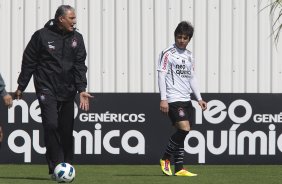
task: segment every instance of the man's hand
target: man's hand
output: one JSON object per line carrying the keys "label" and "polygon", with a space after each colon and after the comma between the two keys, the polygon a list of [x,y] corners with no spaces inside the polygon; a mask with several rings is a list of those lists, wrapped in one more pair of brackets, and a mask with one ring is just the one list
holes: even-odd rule
{"label": "man's hand", "polygon": [[161,100],[160,103],[160,111],[166,115],[168,115],[169,110],[169,106],[167,100]]}
{"label": "man's hand", "polygon": [[13,100],[11,95],[7,94],[8,95],[3,96],[3,99],[6,106],[8,106],[8,108],[12,107],[13,103]]}
{"label": "man's hand", "polygon": [[89,93],[85,92],[81,92],[80,95],[80,105],[79,107],[83,110],[88,111],[89,109],[89,98],[94,98],[94,96],[91,96]]}
{"label": "man's hand", "polygon": [[22,91],[21,91],[18,89],[17,89],[14,94],[14,99],[20,100],[21,98],[22,100]]}
{"label": "man's hand", "polygon": [[201,107],[203,111],[207,109],[207,103],[205,101],[201,100],[199,100],[198,103]]}

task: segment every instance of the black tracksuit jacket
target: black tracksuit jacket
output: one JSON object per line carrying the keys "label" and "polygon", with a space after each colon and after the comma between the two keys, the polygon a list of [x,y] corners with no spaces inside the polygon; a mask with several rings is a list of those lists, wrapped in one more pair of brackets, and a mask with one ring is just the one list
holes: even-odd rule
{"label": "black tracksuit jacket", "polygon": [[45,27],[35,32],[24,51],[22,61],[21,72],[18,79],[18,90],[24,91],[28,84],[32,75],[33,75],[35,88],[37,93],[50,94],[55,96],[60,101],[66,101],[74,99],[77,92],[85,91],[87,83],[86,76],[87,67],[85,66],[86,52],[82,35],[76,31],[66,33],[59,29],[52,19],[45,24]]}

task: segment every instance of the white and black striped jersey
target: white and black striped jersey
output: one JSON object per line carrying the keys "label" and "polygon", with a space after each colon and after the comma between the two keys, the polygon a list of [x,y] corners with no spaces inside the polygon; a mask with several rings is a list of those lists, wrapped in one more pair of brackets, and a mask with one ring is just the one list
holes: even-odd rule
{"label": "white and black striped jersey", "polygon": [[161,52],[159,57],[157,70],[158,70],[159,77],[158,79],[161,96],[161,100],[167,100],[169,103],[177,101],[191,101],[190,94],[194,93],[197,99],[197,100],[201,100],[201,96],[199,91],[194,69],[195,64],[194,59],[191,52],[186,49],[184,50],[177,48],[175,44]]}

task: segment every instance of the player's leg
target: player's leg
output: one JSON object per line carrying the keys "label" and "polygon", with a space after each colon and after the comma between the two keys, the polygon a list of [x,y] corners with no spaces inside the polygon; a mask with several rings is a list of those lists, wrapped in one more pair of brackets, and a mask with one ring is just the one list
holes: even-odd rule
{"label": "player's leg", "polygon": [[[183,167],[184,148],[184,144],[183,143],[185,138],[188,133],[188,131],[177,129],[175,133],[171,136],[166,148],[165,152],[161,160],[162,161],[166,161],[166,162],[170,161],[170,158],[173,154],[175,161],[175,168],[176,172],[182,169]],[[163,172],[167,175],[172,175],[170,167],[170,163],[166,163],[167,166],[165,172],[163,168],[162,167]]]}
{"label": "player's leg", "polygon": [[184,111],[179,114],[182,114],[183,120],[176,123],[175,126],[179,131],[181,131],[183,136],[179,147],[175,150],[174,154],[175,166],[175,175],[178,176],[197,176],[197,174],[192,173],[183,168],[184,162],[183,164],[184,154],[184,141],[187,135],[191,129],[192,122],[194,119],[195,110],[193,107],[191,102],[186,102],[186,103],[182,105],[182,109],[179,111],[183,110]]}
{"label": "player's leg", "polygon": [[185,142],[181,143],[179,147],[175,150],[174,155],[175,171],[175,173],[181,170],[182,168],[183,170],[183,166],[184,152],[184,143]]}
{"label": "player's leg", "polygon": [[[163,156],[161,160],[160,159],[161,168],[164,174],[168,175],[172,175],[171,169],[170,166],[170,162],[171,156],[173,156],[175,152],[183,141],[183,137],[187,136],[182,134],[184,133],[182,131],[177,129],[175,133],[171,136],[169,140]],[[174,102],[169,104],[169,116],[174,126],[176,121],[177,122],[178,122],[181,115],[179,115],[179,108],[180,108],[182,103],[180,102]]]}
{"label": "player's leg", "polygon": [[49,169],[49,174],[53,174],[54,169],[58,163],[62,162],[62,152],[58,130],[58,118],[57,107],[57,103],[56,99],[52,95],[46,94],[37,94],[41,110],[42,121],[44,133],[44,140],[46,148],[46,157]]}
{"label": "player's leg", "polygon": [[167,145],[165,152],[161,160],[160,161],[161,168],[163,173],[166,175],[171,176],[172,174],[170,163],[171,156],[174,154],[175,150],[177,150],[178,149],[181,138],[179,138],[179,133],[177,130],[170,138]]}
{"label": "player's leg", "polygon": [[64,102],[61,102],[61,105],[59,109],[59,115],[58,119],[59,123],[59,130],[61,141],[62,146],[64,155],[64,162],[72,164],[73,158],[73,143],[74,145],[73,136],[74,116],[74,102],[72,101],[68,101]]}
{"label": "player's leg", "polygon": [[175,168],[175,176],[197,176],[197,174],[192,173],[185,169],[184,170],[184,165],[183,161],[184,157],[184,141],[186,136],[189,132],[189,128],[185,128],[188,127],[185,125],[190,123],[188,121],[186,122],[183,121],[178,123],[178,125],[179,125],[183,123],[183,126],[177,126],[184,129],[179,129],[183,131],[183,135],[185,135],[182,142],[179,147],[175,150],[174,154]]}
{"label": "player's leg", "polygon": [[175,149],[174,153],[175,169],[175,173],[176,173],[182,169],[183,169],[184,150],[184,141],[186,137],[190,130],[190,126],[189,121],[185,120],[186,121],[180,121],[175,124],[175,126],[179,133],[178,132],[179,136],[178,140],[179,142],[179,146]]}
{"label": "player's leg", "polygon": [[197,174],[192,173],[184,169],[184,161],[183,163],[184,155],[184,141],[186,137],[190,130],[190,125],[189,121],[181,121],[176,123],[176,128],[180,131],[181,131],[183,136],[179,147],[175,150],[174,154],[175,168],[175,175],[178,176],[197,176]]}

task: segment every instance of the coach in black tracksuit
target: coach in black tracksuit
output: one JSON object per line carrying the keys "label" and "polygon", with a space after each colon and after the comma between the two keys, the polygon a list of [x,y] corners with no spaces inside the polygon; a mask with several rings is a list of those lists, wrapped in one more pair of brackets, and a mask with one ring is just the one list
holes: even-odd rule
{"label": "coach in black tracksuit", "polygon": [[21,99],[22,93],[27,86],[33,74],[35,88],[38,100],[41,108],[42,122],[44,130],[44,138],[46,149],[46,156],[49,168],[49,174],[53,174],[54,168],[58,163],[63,162],[72,163],[73,157],[73,142],[74,106],[74,99],[77,92],[80,94],[80,108],[84,110],[89,110],[89,100],[92,96],[85,91],[87,83],[86,76],[87,67],[85,66],[86,52],[82,35],[75,30],[76,18],[74,9],[70,6],[66,5],[61,5],[56,12],[55,19],[51,20],[41,29],[34,33],[23,54],[21,70],[18,80],[18,88],[15,93],[15,99]]}

